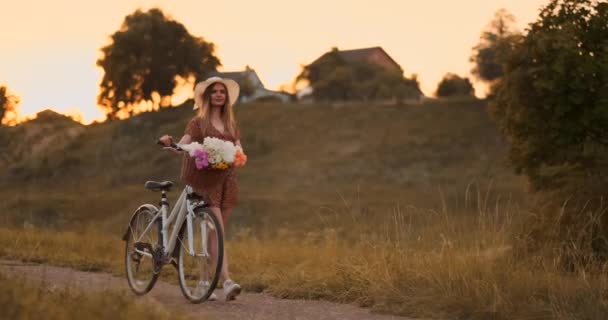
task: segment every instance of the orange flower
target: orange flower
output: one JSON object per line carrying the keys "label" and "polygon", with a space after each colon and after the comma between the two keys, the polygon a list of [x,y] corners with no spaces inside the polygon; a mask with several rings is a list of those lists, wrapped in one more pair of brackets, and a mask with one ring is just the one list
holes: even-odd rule
{"label": "orange flower", "polygon": [[247,156],[246,156],[241,148],[237,148],[237,151],[235,155],[234,165],[237,167],[241,167],[245,165],[247,161]]}

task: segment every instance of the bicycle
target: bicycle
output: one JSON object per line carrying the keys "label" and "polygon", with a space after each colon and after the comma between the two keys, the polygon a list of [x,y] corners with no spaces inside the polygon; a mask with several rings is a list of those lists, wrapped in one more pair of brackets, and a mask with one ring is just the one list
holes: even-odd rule
{"label": "bicycle", "polygon": [[[161,192],[160,209],[149,203],[140,205],[133,214],[123,238],[125,242],[125,265],[128,283],[135,295],[144,295],[154,287],[164,265],[171,264],[177,269],[179,284],[183,294],[191,303],[199,303],[207,300],[217,285],[221,271],[224,252],[223,231],[219,220],[202,198],[193,192],[190,186],[186,185],[172,210],[166,195],[174,184],[170,181],[147,181],[144,188]],[[182,150],[177,144],[170,145],[177,150]]]}

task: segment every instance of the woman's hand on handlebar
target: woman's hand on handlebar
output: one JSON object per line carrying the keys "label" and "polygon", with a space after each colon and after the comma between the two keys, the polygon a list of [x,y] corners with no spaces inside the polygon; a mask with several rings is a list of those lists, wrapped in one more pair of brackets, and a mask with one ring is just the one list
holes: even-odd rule
{"label": "woman's hand on handlebar", "polygon": [[172,151],[178,154],[181,154],[186,152],[174,143],[172,137],[168,135],[164,135],[158,139],[158,144],[164,145],[163,149]]}
{"label": "woman's hand on handlebar", "polygon": [[158,139],[160,145],[161,144],[165,146],[165,147],[169,147],[173,142],[173,138],[171,136],[167,135],[164,135]]}

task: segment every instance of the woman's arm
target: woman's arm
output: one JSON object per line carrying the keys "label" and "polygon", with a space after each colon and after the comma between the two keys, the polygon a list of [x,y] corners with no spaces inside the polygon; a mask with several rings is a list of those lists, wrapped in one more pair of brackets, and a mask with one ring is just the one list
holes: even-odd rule
{"label": "woman's arm", "polygon": [[[173,143],[173,137],[168,135],[164,135],[158,139],[166,146],[170,146],[171,143]],[[188,144],[192,142],[192,139],[190,135],[186,134],[179,140],[178,144]]]}
{"label": "woman's arm", "polygon": [[235,133],[235,145],[239,147],[241,147],[241,149],[243,149],[242,146],[240,139],[240,130],[237,125],[234,129]]}
{"label": "woman's arm", "polygon": [[189,134],[185,134],[180,140],[178,143],[179,144],[188,144],[192,142],[192,138]]}
{"label": "woman's arm", "polygon": [[[173,143],[173,139],[170,135],[165,135],[159,138],[159,140],[165,145],[165,149],[169,149],[177,153],[181,153],[184,151],[179,151],[174,148],[170,147],[169,146]],[[186,134],[179,140],[178,144],[188,144],[192,142],[192,139],[190,135]]]}

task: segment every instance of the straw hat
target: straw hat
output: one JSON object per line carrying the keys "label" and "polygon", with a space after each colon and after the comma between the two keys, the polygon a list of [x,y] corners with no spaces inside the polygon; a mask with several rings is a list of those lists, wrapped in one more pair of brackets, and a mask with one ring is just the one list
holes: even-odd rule
{"label": "straw hat", "polygon": [[224,84],[228,92],[229,102],[231,106],[237,101],[239,94],[240,89],[238,83],[231,79],[214,76],[196,84],[194,91],[194,101],[195,101],[193,109],[195,110],[203,106],[203,94],[207,87],[215,83],[220,83]]}

